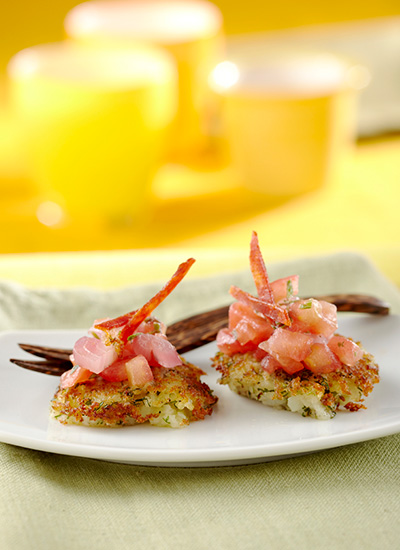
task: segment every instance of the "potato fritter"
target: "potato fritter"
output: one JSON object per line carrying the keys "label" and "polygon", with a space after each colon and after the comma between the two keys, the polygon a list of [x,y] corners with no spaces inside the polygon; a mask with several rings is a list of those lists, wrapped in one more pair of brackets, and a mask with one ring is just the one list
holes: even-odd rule
{"label": "potato fritter", "polygon": [[228,385],[230,389],[240,395],[259,401],[263,404],[288,410],[306,416],[310,416],[321,420],[333,418],[340,407],[353,412],[365,407],[362,403],[364,397],[372,391],[374,384],[379,383],[379,370],[372,355],[365,352],[363,356],[355,366],[349,367],[343,364],[340,370],[324,374],[313,374],[309,369],[304,369],[294,375],[290,375],[279,369],[272,374],[267,373],[263,368],[252,352],[243,354],[237,353],[231,356],[218,352],[212,360],[212,366],[222,374],[219,383]]}
{"label": "potato fritter", "polygon": [[153,425],[176,428],[185,426],[194,421],[201,420],[210,415],[218,399],[212,392],[208,385],[200,381],[200,377],[205,374],[201,369],[185,361],[181,365],[169,370],[162,367],[153,367],[154,380],[141,388],[132,388],[127,381],[117,382],[109,382],[94,374],[89,380],[69,388],[58,389],[51,403],[51,416],[64,424],[75,424],[94,427],[117,427],[148,422]]}

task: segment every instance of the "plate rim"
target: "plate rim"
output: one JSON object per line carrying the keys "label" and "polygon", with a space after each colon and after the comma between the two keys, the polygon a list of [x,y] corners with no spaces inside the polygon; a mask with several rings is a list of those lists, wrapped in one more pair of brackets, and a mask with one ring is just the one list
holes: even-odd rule
{"label": "plate rim", "polygon": [[[378,423],[363,429],[343,433],[297,439],[282,442],[264,443],[257,445],[199,448],[172,449],[115,447],[102,444],[85,444],[34,437],[34,433],[23,436],[6,429],[7,423],[1,417],[0,411],[0,441],[9,444],[29,449],[63,455],[136,465],[179,467],[202,467],[257,463],[302,455],[368,441],[382,437],[393,435],[400,432],[400,416],[388,419],[383,426]],[[71,328],[27,329],[6,330],[0,332],[0,341],[7,336],[28,334],[32,336],[53,335],[75,335],[87,332],[86,328]],[[357,314],[357,318],[366,317],[372,317],[367,314]],[[400,319],[400,315],[392,315],[388,317]],[[212,416],[206,418],[203,422],[212,421]],[[134,425],[127,429],[135,429]],[[240,396],[236,397],[246,399]]]}

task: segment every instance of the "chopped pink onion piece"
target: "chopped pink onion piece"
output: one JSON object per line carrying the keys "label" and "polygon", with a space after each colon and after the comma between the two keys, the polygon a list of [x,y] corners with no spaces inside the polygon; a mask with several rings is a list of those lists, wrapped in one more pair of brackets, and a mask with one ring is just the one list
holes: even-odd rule
{"label": "chopped pink onion piece", "polygon": [[161,366],[167,368],[173,368],[182,364],[182,361],[174,346],[165,338],[160,335],[156,335],[139,333],[130,340],[126,347],[127,352],[132,352],[136,355],[143,355],[151,366]]}
{"label": "chopped pink onion piece", "polygon": [[75,364],[92,372],[98,374],[114,362],[118,357],[117,352],[113,346],[104,344],[101,340],[93,337],[84,336],[76,342],[73,351],[73,356]]}

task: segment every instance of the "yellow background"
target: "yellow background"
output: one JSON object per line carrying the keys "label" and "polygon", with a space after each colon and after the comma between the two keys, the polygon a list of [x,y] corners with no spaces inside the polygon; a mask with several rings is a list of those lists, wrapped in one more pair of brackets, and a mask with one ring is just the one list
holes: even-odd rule
{"label": "yellow background", "polygon": [[[245,2],[234,0],[218,0],[214,2],[221,10],[224,17],[226,33],[230,34],[261,31],[294,27],[303,25],[361,19],[399,14],[399,5],[397,0],[382,0],[378,2],[374,0],[355,0],[351,2],[344,0],[338,0],[333,3],[316,0],[277,2],[262,0],[249,0]],[[63,22],[66,12],[80,2],[65,0],[50,1],[46,0],[16,0],[12,2],[3,2],[0,24],[0,65],[3,72],[9,58],[20,49],[42,42],[57,40],[63,36]]]}
{"label": "yellow background", "polygon": [[[52,251],[136,249],[142,273],[120,273],[103,277],[106,282],[126,283],[148,277],[162,278],[176,258],[188,254],[201,257],[203,261],[199,274],[246,265],[248,243],[252,229],[258,230],[268,260],[347,249],[364,252],[394,281],[400,285],[400,227],[398,209],[400,202],[400,139],[394,136],[358,143],[353,153],[335,170],[327,187],[319,192],[288,203],[265,203],[255,196],[243,196],[229,167],[215,167],[211,159],[204,159],[200,167],[169,165],[161,171],[154,184],[160,199],[153,216],[140,231],[126,231],[120,228],[103,234],[83,225],[71,232],[49,229],[32,221],[30,200],[18,201],[18,194],[26,183],[19,175],[21,165],[14,144],[14,129],[4,114],[0,119],[0,149],[3,155],[0,159],[2,193],[0,229],[2,236],[0,247],[0,276],[11,276],[18,267],[17,280],[33,284],[52,284],[54,277],[47,269],[49,256],[44,255],[28,273],[27,267],[32,265],[30,253]],[[269,2],[258,0],[244,2],[219,0],[214,3],[222,9],[227,34],[254,32],[332,22],[364,19],[399,14],[398,1],[338,1],[332,4],[318,0],[303,2]],[[20,49],[39,43],[63,38],[62,26],[65,13],[78,2],[63,0],[53,2],[16,0],[3,5],[0,23],[0,74],[2,78],[2,106],[6,105],[5,67],[10,57]],[[75,276],[60,267],[57,283],[77,283],[85,280],[85,273]],[[58,255],[61,267],[67,261],[82,260],[82,255]],[[148,256],[146,249],[162,247],[164,251],[157,251],[162,262]],[[99,256],[93,254],[88,256],[95,266]],[[17,258],[7,253],[29,253]]]}

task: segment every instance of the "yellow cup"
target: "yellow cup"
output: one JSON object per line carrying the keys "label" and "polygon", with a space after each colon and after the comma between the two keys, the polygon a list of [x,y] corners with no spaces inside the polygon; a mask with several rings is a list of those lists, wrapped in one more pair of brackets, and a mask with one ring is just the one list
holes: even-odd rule
{"label": "yellow cup", "polygon": [[224,44],[223,37],[223,22],[221,13],[215,5],[204,0],[167,1],[159,0],[96,0],[78,5],[69,12],[65,20],[65,29],[68,36],[76,41],[91,44],[112,44],[127,45],[138,40],[161,47],[174,58],[178,72],[179,104],[170,142],[171,157],[178,158],[195,154],[207,147],[209,138],[213,131],[214,106],[208,84],[208,76],[216,64],[223,59]]}
{"label": "yellow cup", "polygon": [[275,50],[253,51],[242,47],[226,61],[217,66],[211,75],[210,84],[220,97],[223,122],[223,135],[226,140],[230,158],[246,188],[274,197],[288,197],[314,190],[320,187],[326,182],[333,164],[353,144],[357,101],[354,65],[328,53]]}
{"label": "yellow cup", "polygon": [[24,128],[28,169],[41,194],[60,205],[67,215],[86,218],[95,217],[118,221],[137,219],[146,211],[152,178],[161,161],[168,127],[176,112],[176,71],[174,63],[162,50],[138,45],[127,50],[88,48],[65,41],[37,46],[21,51],[11,60],[8,68],[12,100],[16,114]]}

